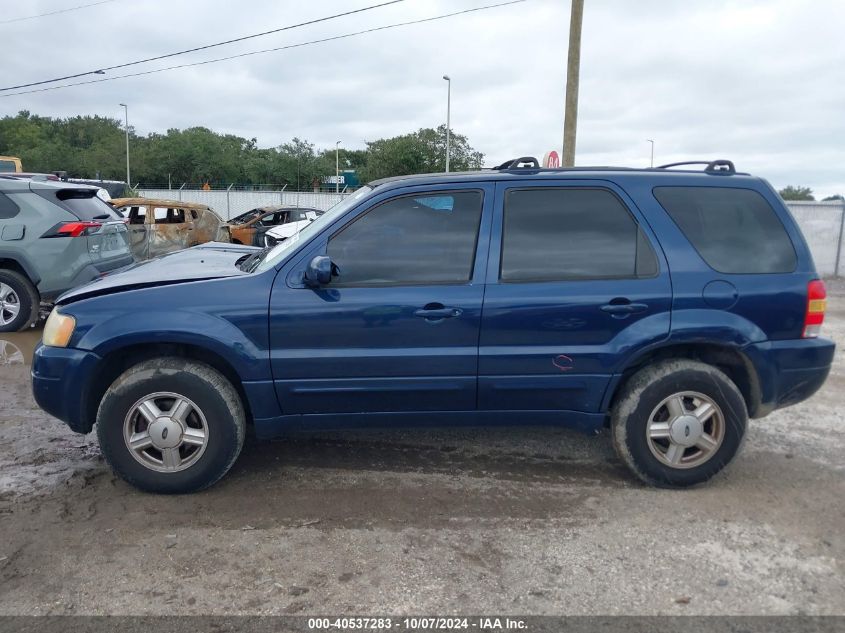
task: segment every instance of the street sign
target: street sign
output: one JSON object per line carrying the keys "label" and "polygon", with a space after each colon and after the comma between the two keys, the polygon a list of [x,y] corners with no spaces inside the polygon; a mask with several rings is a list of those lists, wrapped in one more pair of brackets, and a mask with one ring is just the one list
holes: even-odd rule
{"label": "street sign", "polygon": [[560,167],[560,156],[555,150],[551,150],[545,154],[543,162],[543,168],[556,168]]}

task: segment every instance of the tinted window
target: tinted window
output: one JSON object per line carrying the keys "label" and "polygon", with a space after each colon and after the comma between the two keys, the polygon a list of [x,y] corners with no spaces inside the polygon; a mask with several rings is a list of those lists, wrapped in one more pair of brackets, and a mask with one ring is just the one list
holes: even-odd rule
{"label": "tinted window", "polygon": [[659,187],[654,189],[654,195],[709,266],[722,273],[780,273],[793,271],[797,265],[795,251],[783,225],[768,202],[758,192],[746,189],[707,187]]}
{"label": "tinted window", "polygon": [[483,199],[480,191],[465,191],[407,196],[391,200],[374,208],[345,228],[329,241],[328,254],[341,271],[336,283],[343,285],[384,285],[438,283],[465,283],[471,279]]}
{"label": "tinted window", "polygon": [[74,188],[61,190],[43,189],[33,190],[36,194],[54,203],[72,213],[79,219],[83,221],[112,221],[123,219],[112,207],[97,196],[97,189],[91,188]]}
{"label": "tinted window", "polygon": [[13,218],[18,215],[20,210],[16,203],[3,193],[0,193],[0,220]]}
{"label": "tinted window", "polygon": [[12,173],[16,172],[16,165],[14,162],[5,160],[0,160],[0,173]]}
{"label": "tinted window", "polygon": [[557,188],[543,189],[509,190],[505,197],[502,255],[500,276],[503,281],[542,281],[576,279],[624,278],[655,275],[657,271],[657,260],[647,240],[623,203],[612,192],[596,189]]}

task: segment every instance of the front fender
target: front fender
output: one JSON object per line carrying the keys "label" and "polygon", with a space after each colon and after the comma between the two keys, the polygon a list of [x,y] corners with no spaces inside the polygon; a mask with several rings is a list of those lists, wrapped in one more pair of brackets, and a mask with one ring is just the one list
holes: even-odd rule
{"label": "front fender", "polygon": [[60,310],[77,318],[77,328],[69,346],[92,352],[103,357],[121,349],[139,345],[178,344],[198,346],[223,358],[235,371],[243,382],[271,380],[268,343],[268,316],[269,286],[272,282],[272,276],[241,277],[204,281],[141,289],[89,298],[63,306]]}
{"label": "front fender", "polygon": [[91,351],[102,357],[123,349],[139,345],[166,344],[179,344],[196,346],[207,350],[225,359],[233,368],[244,382],[270,379],[268,350],[263,349],[230,322],[220,317],[183,310],[170,311],[151,311],[144,313],[144,318],[152,319],[155,323],[139,325],[130,318],[113,318],[98,324],[92,328],[79,340],[77,347]]}

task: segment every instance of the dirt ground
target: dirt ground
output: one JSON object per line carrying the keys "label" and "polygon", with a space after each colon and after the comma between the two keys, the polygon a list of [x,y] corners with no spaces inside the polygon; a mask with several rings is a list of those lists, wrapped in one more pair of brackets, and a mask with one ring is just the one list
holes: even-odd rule
{"label": "dirt ground", "polygon": [[[0,337],[0,614],[469,614],[845,614],[845,441],[839,414],[845,406],[845,362],[840,348],[829,382],[812,400],[751,423],[745,449],[731,468],[706,486],[686,491],[651,490],[633,481],[615,457],[608,436],[589,437],[558,429],[540,428],[354,432],[298,436],[271,443],[249,441],[231,473],[211,490],[191,496],[169,497],[141,494],[114,477],[101,458],[93,436],[78,436],[36,408],[30,393],[28,363],[39,331]],[[825,334],[845,343],[845,293],[831,298]]]}

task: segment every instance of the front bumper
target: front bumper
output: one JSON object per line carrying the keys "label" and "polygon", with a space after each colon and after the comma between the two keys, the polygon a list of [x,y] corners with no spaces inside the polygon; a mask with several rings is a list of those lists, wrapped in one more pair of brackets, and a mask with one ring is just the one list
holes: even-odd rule
{"label": "front bumper", "polygon": [[68,424],[71,429],[79,433],[87,433],[91,431],[95,417],[89,412],[87,398],[89,379],[101,359],[96,354],[79,349],[48,347],[39,343],[34,352],[31,371],[33,395],[37,404],[48,413]]}
{"label": "front bumper", "polygon": [[835,344],[832,340],[823,338],[763,342],[750,345],[743,349],[755,367],[759,381],[759,408],[753,412],[753,417],[761,417],[776,409],[792,405],[811,397],[824,383],[830,371],[835,351]]}

